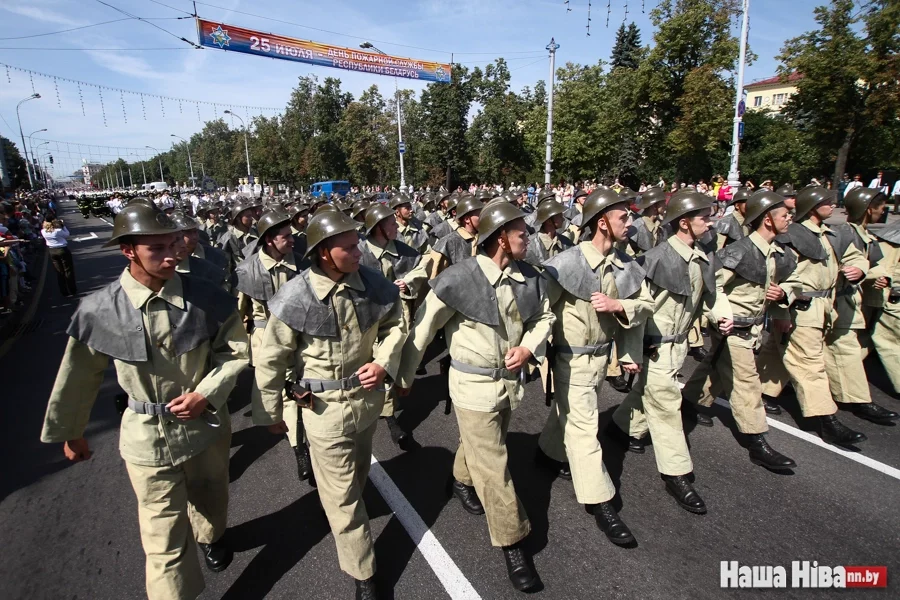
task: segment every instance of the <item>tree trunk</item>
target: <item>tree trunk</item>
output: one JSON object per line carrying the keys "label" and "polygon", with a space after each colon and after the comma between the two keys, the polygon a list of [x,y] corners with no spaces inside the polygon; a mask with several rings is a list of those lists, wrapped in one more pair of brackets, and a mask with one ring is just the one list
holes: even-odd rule
{"label": "tree trunk", "polygon": [[449,164],[449,162],[446,169],[446,183],[445,188],[446,186],[447,191],[450,191],[451,179],[451,168]]}
{"label": "tree trunk", "polygon": [[839,190],[839,185],[842,177],[845,171],[852,143],[855,136],[855,129],[849,129],[846,134],[844,141],[838,152],[836,159],[835,167],[833,175],[832,184],[834,190]]}

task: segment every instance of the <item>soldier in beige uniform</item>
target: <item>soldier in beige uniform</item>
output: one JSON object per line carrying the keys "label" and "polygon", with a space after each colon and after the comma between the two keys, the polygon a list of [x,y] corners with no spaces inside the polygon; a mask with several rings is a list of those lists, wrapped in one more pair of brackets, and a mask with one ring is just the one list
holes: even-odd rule
{"label": "soldier in beige uniform", "polygon": [[483,207],[482,202],[472,195],[468,195],[458,205],[454,205],[456,210],[455,230],[437,241],[434,245],[429,259],[432,279],[451,265],[457,264],[475,255],[480,214]]}
{"label": "soldier in beige uniform", "polygon": [[[415,301],[429,277],[430,258],[421,256],[418,252],[398,239],[398,224],[393,210],[383,204],[377,203],[368,208],[365,218],[365,230],[366,238],[359,242],[362,264],[379,272],[399,289],[404,318],[407,323],[411,322]],[[387,395],[381,415],[387,425],[393,442],[406,451],[410,446],[412,441],[411,434],[402,429],[396,418],[397,404],[395,392],[391,391]]]}
{"label": "soldier in beige uniform", "polygon": [[40,440],[46,443],[64,443],[65,457],[74,461],[89,459],[92,452],[83,436],[109,361],[113,360],[119,384],[128,396],[128,407],[121,418],[120,451],[137,499],[141,538],[146,557],[146,589],[149,600],[194,599],[204,590],[204,582],[194,543],[197,539],[209,570],[220,571],[227,567],[233,555],[220,541],[227,524],[229,455],[231,431],[226,403],[241,370],[247,365],[248,342],[231,296],[211,283],[176,274],[176,255],[184,245],[178,227],[158,209],[140,204],[126,206],[116,217],[113,235],[107,245],[118,245],[130,263],[119,279],[83,299],[68,328],[69,340],[49,401]]}
{"label": "soldier in beige uniform", "polygon": [[[291,215],[286,211],[277,207],[263,213],[258,223],[258,230],[261,237],[256,241],[249,255],[236,269],[236,289],[238,293],[238,310],[250,334],[251,365],[260,351],[269,317],[268,303],[279,289],[310,265],[294,249],[294,238],[290,229]],[[288,426],[287,439],[295,455],[298,477],[301,481],[309,479],[314,486],[311,460],[305,440],[300,412],[295,399],[285,394],[283,405],[283,417]],[[251,385],[251,405],[256,412],[262,410],[260,391],[254,381]]]}
{"label": "soldier in beige uniform", "polygon": [[882,277],[873,281],[867,281],[864,287],[864,309],[871,346],[876,352],[887,374],[895,393],[900,392],[900,284],[900,227],[900,222],[888,226],[870,227],[868,231],[878,239],[882,258],[879,264],[885,269]]}
{"label": "soldier in beige uniform", "polygon": [[574,246],[572,242],[566,237],[559,235],[558,231],[563,227],[564,221],[563,214],[565,210],[563,206],[554,200],[543,201],[534,212],[533,224],[535,231],[530,237],[526,259],[531,264],[538,267],[545,261]]}
{"label": "soldier in beige uniform", "polygon": [[708,196],[695,192],[681,192],[670,200],[663,224],[672,223],[675,232],[666,241],[642,256],[639,260],[647,274],[654,303],[653,314],[646,323],[644,345],[648,359],[632,390],[614,413],[611,427],[620,429],[636,443],[650,431],[657,465],[667,490],[685,510],[699,514],[707,512],[705,504],[688,479],[693,467],[683,429],[681,410],[682,399],[676,376],[687,355],[687,337],[692,323],[704,307],[711,322],[717,323],[722,334],[730,333],[733,325],[730,305],[716,284],[712,254],[705,254],[698,248],[697,240],[709,230],[710,214],[713,206]]}
{"label": "soldier in beige uniform", "polygon": [[665,211],[666,192],[660,188],[651,188],[642,194],[636,205],[637,212],[641,215],[636,217],[629,231],[628,240],[625,250],[630,256],[639,256],[647,252],[664,241],[666,236],[660,221]]}
{"label": "soldier in beige uniform", "polygon": [[412,200],[405,194],[401,193],[391,198],[389,206],[394,212],[398,227],[399,239],[420,254],[424,255],[428,253],[430,244],[428,234],[424,226],[412,213]]}
{"label": "soldier in beige uniform", "polygon": [[[788,295],[789,310],[772,309],[774,342],[781,355],[781,362],[769,361],[765,370],[759,369],[764,385],[767,378],[788,379],[793,385],[804,417],[816,419],[820,434],[824,441],[840,445],[851,445],[867,440],[865,435],[847,428],[836,418],[837,406],[832,398],[832,381],[839,381],[843,375],[831,371],[838,369],[829,347],[835,342],[840,346],[856,344],[856,360],[861,363],[862,357],[856,336],[832,337],[832,329],[838,316],[834,308],[834,291],[864,278],[869,266],[864,255],[851,243],[843,253],[842,265],[834,253],[835,234],[823,222],[832,215],[836,193],[819,186],[809,186],[799,193],[796,204],[795,222],[790,225],[784,243],[797,260],[797,267],[780,286]],[[858,376],[865,383],[866,379],[860,363]]]}
{"label": "soldier in beige uniform", "polygon": [[505,201],[494,201],[484,206],[478,228],[479,254],[452,266],[431,282],[432,291],[420,308],[403,353],[399,381],[405,392],[412,386],[416,369],[428,345],[441,328],[445,330],[452,360],[449,375],[449,389],[455,408],[461,440],[448,486],[469,513],[486,515],[492,545],[503,548],[509,577],[514,587],[521,591],[533,589],[540,581],[526,558],[521,542],[530,533],[530,524],[509,474],[506,440],[511,414],[524,397],[524,367],[533,359],[540,362],[554,319],[545,294],[546,282],[536,270],[522,260],[526,256],[527,236],[523,213]]}
{"label": "soldier in beige uniform", "polygon": [[259,237],[254,228],[254,211],[256,207],[256,203],[236,203],[230,211],[231,219],[229,227],[215,242],[217,246],[228,254],[232,269],[235,269],[244,257],[245,249]]}
{"label": "soldier in beige uniform", "polygon": [[626,239],[629,218],[628,203],[610,189],[591,192],[583,208],[583,228],[592,232],[592,238],[544,262],[550,305],[556,317],[553,332],[553,379],[555,383],[554,401],[539,441],[537,461],[554,469],[562,477],[573,480],[576,498],[595,518],[598,526],[616,545],[628,545],[634,542],[633,536],[612,505],[615,488],[606,470],[598,437],[599,412],[597,402],[603,383],[609,353],[615,339],[622,368],[628,373],[638,373],[642,361],[644,320],[652,313],[653,300],[644,281],[645,273],[634,260],[614,246]]}
{"label": "soldier in beige uniform", "polygon": [[183,250],[178,257],[179,261],[176,271],[183,274],[190,274],[210,281],[229,292],[231,288],[229,261],[228,256],[221,250],[199,244],[199,229],[196,222],[178,211],[171,215],[172,220],[181,231],[185,245]]}
{"label": "soldier in beige uniform", "polygon": [[750,234],[750,229],[749,224],[746,219],[747,202],[751,196],[751,191],[745,187],[740,187],[734,193],[731,199],[726,202],[726,207],[733,205],[734,209],[733,212],[719,220],[715,225],[715,229],[717,233],[717,248],[720,249],[730,243],[735,242],[746,237]]}
{"label": "soldier in beige uniform", "polygon": [[727,397],[738,429],[745,436],[751,462],[772,470],[784,470],[796,467],[796,462],[772,449],[763,434],[769,430],[762,401],[762,391],[754,354],[759,342],[768,305],[781,303],[786,306],[787,296],[779,284],[794,268],[793,255],[787,255],[775,241],[775,237],[786,232],[790,221],[789,211],[784,205],[784,197],[764,190],[743,201],[745,222],[755,229],[749,236],[729,244],[716,253],[722,265],[716,273],[718,287],[723,289],[733,312],[734,332],[727,337],[715,331],[711,333],[713,351],[697,368],[683,390],[682,396],[690,402],[710,407],[717,396]]}
{"label": "soldier in beige uniform", "polygon": [[261,410],[253,410],[253,423],[268,426],[271,433],[282,434],[290,427],[283,418],[283,392],[288,371],[292,369],[298,378],[290,391],[302,408],[304,426],[309,444],[320,498],[334,536],[341,569],[356,581],[357,597],[367,600],[378,598],[374,577],[376,570],[373,539],[362,495],[371,463],[373,436],[385,399],[385,379],[395,379],[407,331],[397,287],[378,272],[361,264],[355,221],[333,209],[317,213],[308,226],[309,248],[307,254],[314,265],[283,285],[269,303],[269,317],[261,348],[255,357],[257,385],[261,394]]}

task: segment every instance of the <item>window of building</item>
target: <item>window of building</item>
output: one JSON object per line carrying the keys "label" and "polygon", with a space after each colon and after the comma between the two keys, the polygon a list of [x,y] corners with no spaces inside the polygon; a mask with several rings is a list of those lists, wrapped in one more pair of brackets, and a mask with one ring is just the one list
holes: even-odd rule
{"label": "window of building", "polygon": [[783,105],[786,102],[787,98],[787,94],[783,93],[779,93],[781,94],[775,94],[773,100],[773,104],[777,106]]}
{"label": "window of building", "polygon": [[762,96],[755,96],[753,101],[753,105],[754,107],[758,107],[762,106],[762,100],[763,100]]}

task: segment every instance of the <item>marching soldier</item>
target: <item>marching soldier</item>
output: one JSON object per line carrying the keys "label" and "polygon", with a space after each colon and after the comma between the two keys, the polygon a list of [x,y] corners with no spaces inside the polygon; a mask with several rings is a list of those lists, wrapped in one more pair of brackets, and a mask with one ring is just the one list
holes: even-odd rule
{"label": "marching soldier", "polygon": [[751,195],[751,191],[745,187],[740,187],[726,203],[726,208],[730,205],[734,206],[733,212],[719,220],[715,225],[715,229],[717,233],[717,248],[720,249],[732,242],[735,242],[749,235],[751,230],[746,220],[747,203]]}
{"label": "marching soldier", "polygon": [[[686,357],[688,333],[694,320],[703,307],[722,334],[730,334],[732,327],[732,313],[727,301],[716,284],[713,254],[703,254],[696,241],[709,230],[711,203],[709,197],[696,192],[681,192],[670,199],[663,225],[671,223],[674,233],[664,242],[638,259],[646,272],[654,305],[653,314],[646,323],[643,352],[649,357],[634,386],[614,414],[611,427],[616,427],[629,436],[629,449],[642,452],[642,439],[649,430],[652,437],[657,466],[667,490],[685,510],[698,514],[706,513],[706,505],[688,480],[693,468],[683,429],[681,410],[682,399],[676,376]],[[618,437],[622,434],[612,429]]]}
{"label": "marching soldier", "polygon": [[[837,407],[832,398],[831,381],[843,375],[830,372],[829,363],[834,360],[829,357],[828,338],[837,316],[834,310],[834,290],[843,276],[843,287],[864,277],[869,265],[860,250],[850,243],[843,253],[843,264],[839,263],[832,245],[834,234],[823,222],[832,216],[836,193],[819,186],[809,186],[800,192],[796,200],[794,222],[790,224],[784,243],[797,260],[797,267],[780,286],[788,296],[789,311],[773,311],[773,342],[780,355],[780,363],[760,354],[764,367],[759,369],[765,392],[767,379],[789,380],[793,385],[804,417],[816,419],[821,437],[826,442],[844,446],[867,440],[864,434],[851,430],[836,418]],[[857,361],[861,361],[861,352],[856,341]],[[851,344],[848,335],[837,343]]]}
{"label": "marching soldier", "polygon": [[171,217],[172,221],[180,230],[184,243],[184,247],[177,257],[179,261],[175,271],[182,274],[189,274],[204,279],[226,290],[230,290],[230,272],[227,254],[215,248],[206,247],[199,243],[199,227],[196,221],[179,212],[175,212]]}
{"label": "marching soldier", "polygon": [[583,207],[583,228],[591,230],[591,239],[552,257],[545,264],[550,304],[556,318],[553,329],[553,363],[554,400],[541,436],[536,458],[563,478],[573,480],[577,500],[595,517],[598,526],[617,546],[634,543],[634,537],[611,503],[616,490],[603,463],[598,434],[599,413],[597,403],[606,371],[608,357],[614,341],[618,347],[620,364],[627,373],[639,372],[642,356],[644,322],[653,309],[653,301],[644,282],[645,271],[633,260],[614,246],[626,239],[629,217],[628,202],[609,188],[591,193]]}
{"label": "marching soldier", "polygon": [[788,182],[779,187],[775,192],[776,193],[785,198],[784,205],[793,213],[795,211],[797,196],[794,186]]}
{"label": "marching soldier", "polygon": [[366,211],[372,204],[367,200],[364,199],[354,202],[350,211],[350,216],[358,223],[357,228],[360,235],[361,239],[365,237],[366,229]]}
{"label": "marching soldier", "polygon": [[530,524],[511,480],[507,464],[506,436],[511,414],[524,397],[524,368],[530,360],[542,361],[545,344],[554,320],[545,293],[546,282],[534,268],[524,262],[528,242],[523,213],[506,202],[492,202],[484,207],[478,226],[478,255],[453,265],[431,282],[432,290],[417,313],[416,321],[403,351],[399,381],[404,393],[412,386],[415,371],[428,345],[440,329],[445,329],[451,357],[449,389],[455,407],[461,440],[448,486],[470,514],[486,514],[492,544],[503,548],[509,577],[514,587],[521,591],[533,589],[540,580],[529,563],[521,544],[530,531]]}
{"label": "marching soldier", "polygon": [[[884,227],[872,228],[868,231],[878,239],[882,257],[880,264],[884,269],[884,275],[873,281],[867,281],[864,290],[864,309],[871,345],[875,350],[886,372],[895,392],[900,391],[900,305],[900,286],[893,285],[900,280],[900,223]],[[870,191],[867,187],[862,189]]]}
{"label": "marching soldier", "polygon": [[292,216],[291,221],[291,229],[294,240],[294,252],[302,256],[306,255],[307,245],[306,227],[309,215],[309,209],[307,204],[302,199],[292,206],[289,212]]}
{"label": "marching soldier", "polygon": [[[291,215],[280,207],[263,212],[257,227],[261,237],[254,243],[251,253],[237,268],[235,272],[237,281],[235,287],[238,292],[238,310],[250,333],[251,353],[251,365],[255,362],[263,342],[265,330],[270,316],[268,303],[279,289],[309,265],[294,250],[294,238],[290,229]],[[299,479],[303,481],[312,478],[312,467],[308,449],[304,439],[301,419],[296,400],[286,395],[283,401],[283,417],[287,427],[287,439],[295,454]],[[255,413],[262,410],[260,390],[254,383],[251,387],[251,400]]]}
{"label": "marching soldier", "polygon": [[631,256],[639,256],[647,252],[664,241],[666,236],[660,223],[661,216],[665,211],[666,192],[660,188],[651,188],[642,194],[636,205],[640,217],[634,219],[633,229],[630,233],[626,250]]}
{"label": "marching soldier", "polygon": [[427,222],[431,228],[429,232],[430,236],[436,241],[441,239],[454,232],[457,228],[457,222],[456,208],[460,199],[458,195],[454,193],[442,198],[440,205],[441,210],[435,212],[429,217]]}
{"label": "marching soldier", "polygon": [[281,287],[269,303],[270,315],[260,351],[254,359],[262,410],[253,410],[254,424],[269,426],[270,431],[279,435],[287,430],[283,415],[283,393],[287,371],[292,368],[298,378],[291,391],[301,407],[320,498],[334,536],[341,569],[356,580],[357,598],[370,599],[378,598],[374,578],[376,569],[373,540],[362,495],[371,462],[373,436],[385,399],[384,381],[396,377],[401,349],[407,333],[397,287],[376,271],[361,264],[355,221],[337,211],[323,211],[312,218],[307,229],[309,245],[307,254],[313,265]]}
{"label": "marching soldier", "polygon": [[541,203],[532,214],[536,215],[532,223],[536,230],[530,237],[527,255],[525,260],[534,266],[540,267],[543,262],[572,247],[573,243],[569,239],[558,234],[558,230],[562,228],[564,221],[563,215],[565,208],[555,200]]}
{"label": "marching soldier", "polygon": [[564,215],[569,225],[566,234],[574,243],[580,241],[578,237],[581,232],[583,205],[589,194],[583,189],[580,188],[574,192],[573,203],[571,207],[567,209]]}
{"label": "marching soldier", "polygon": [[[406,323],[411,322],[412,306],[418,296],[419,291],[429,277],[429,258],[425,259],[411,247],[397,239],[398,227],[394,212],[384,204],[376,203],[366,212],[365,220],[366,238],[358,242],[361,253],[361,264],[377,271],[398,287]],[[395,418],[396,400],[394,393],[390,392],[387,396],[381,415],[385,420],[393,442],[404,450],[408,448],[411,442],[411,435],[403,430]]]}
{"label": "marching soldier", "polygon": [[484,205],[474,196],[468,194],[456,208],[456,230],[440,239],[434,246],[431,252],[431,278],[435,277],[441,272],[450,266],[476,255],[476,241],[479,229],[480,215]]}
{"label": "marching soldier", "polygon": [[229,455],[231,431],[226,401],[247,361],[247,339],[231,296],[210,283],[176,274],[176,255],[184,243],[175,223],[156,209],[139,203],[125,207],[116,218],[112,237],[106,245],[117,245],[130,263],[119,279],[83,299],[68,329],[69,340],[48,405],[41,438],[44,443],[64,443],[65,456],[72,461],[88,460],[92,454],[83,434],[110,359],[114,361],[118,382],[128,395],[120,430],[120,449],[138,504],[139,527],[146,558],[146,590],[149,599],[194,599],[205,587],[195,547],[195,538],[211,571],[225,570],[233,554],[221,541],[227,525]]}
{"label": "marching soldier", "polygon": [[398,227],[398,234],[404,243],[415,250],[420,254],[424,255],[428,253],[429,247],[429,238],[424,226],[417,217],[413,216],[411,200],[406,194],[400,193],[391,198],[389,206],[394,211]]}
{"label": "marching soldier", "polygon": [[249,203],[237,203],[230,210],[230,223],[227,230],[217,239],[216,244],[220,249],[224,250],[229,257],[231,266],[234,270],[243,259],[245,248],[260,237],[253,226],[254,222],[253,214],[255,206]]}
{"label": "marching soldier", "polygon": [[784,205],[784,198],[772,192],[762,191],[742,202],[744,223],[754,229],[750,235],[728,245],[717,253],[722,265],[716,274],[717,286],[723,289],[733,312],[734,329],[731,335],[724,336],[716,330],[711,333],[713,351],[697,368],[683,390],[682,396],[690,402],[708,407],[712,405],[716,396],[727,397],[739,431],[747,437],[747,445],[751,462],[772,470],[784,470],[797,467],[794,461],[776,451],[768,444],[764,435],[768,430],[759,375],[757,371],[754,350],[759,347],[762,326],[768,305],[782,303],[785,307],[787,296],[779,284],[795,267],[792,255],[787,255],[775,241],[775,237],[787,232],[791,214]]}

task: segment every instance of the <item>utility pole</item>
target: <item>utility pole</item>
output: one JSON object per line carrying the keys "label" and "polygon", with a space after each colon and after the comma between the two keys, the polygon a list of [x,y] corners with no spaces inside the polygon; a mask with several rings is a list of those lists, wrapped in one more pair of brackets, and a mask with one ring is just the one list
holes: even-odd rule
{"label": "utility pole", "polygon": [[550,43],[545,47],[549,51],[550,65],[550,84],[548,94],[548,106],[547,125],[546,144],[545,167],[545,186],[549,185],[551,181],[551,173],[553,134],[553,106],[555,82],[555,52],[560,46],[555,43],[555,39],[552,37]]}
{"label": "utility pole", "polygon": [[163,182],[165,181],[163,173],[163,168],[161,160],[161,154],[162,154],[159,150],[155,148],[150,146],[145,147],[153,150],[158,153],[157,154],[160,172],[160,181]]}
{"label": "utility pole", "polygon": [[238,115],[229,110],[225,110],[224,113],[238,118],[242,125],[245,145],[245,153],[247,168],[247,176],[248,184],[253,184],[253,179],[251,173],[250,159],[249,152],[247,130],[246,122]]}
{"label": "utility pole", "polygon": [[29,187],[33,190],[34,184],[31,172],[31,166],[28,154],[28,149],[26,145],[21,123],[21,119],[19,113],[19,107],[24,103],[31,100],[41,98],[40,94],[34,92],[34,94],[23,100],[18,103],[16,109],[18,123],[20,131],[20,135],[22,142],[22,149],[25,156],[26,168],[29,181]]}
{"label": "utility pole", "polygon": [[740,143],[743,133],[743,126],[742,117],[746,106],[743,99],[744,87],[743,83],[749,30],[749,14],[750,0],[743,0],[743,14],[741,34],[736,97],[730,167],[728,175],[728,182],[732,189],[733,194],[740,185],[739,158],[740,150]]}

